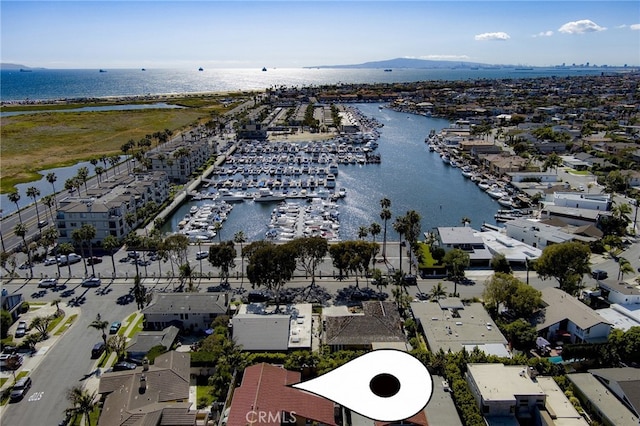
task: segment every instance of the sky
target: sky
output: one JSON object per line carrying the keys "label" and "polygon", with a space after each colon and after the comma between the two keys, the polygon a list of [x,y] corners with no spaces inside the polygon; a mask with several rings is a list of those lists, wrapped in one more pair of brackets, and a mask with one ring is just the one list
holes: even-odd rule
{"label": "sky", "polygon": [[0,61],[34,67],[59,68],[237,68],[269,67],[290,68],[354,64],[404,57],[412,58],[535,66],[583,64],[598,65],[640,65],[640,4],[637,0],[619,1],[522,1],[516,0],[476,1],[361,1],[357,0],[291,1],[161,1],[60,1],[0,0]]}

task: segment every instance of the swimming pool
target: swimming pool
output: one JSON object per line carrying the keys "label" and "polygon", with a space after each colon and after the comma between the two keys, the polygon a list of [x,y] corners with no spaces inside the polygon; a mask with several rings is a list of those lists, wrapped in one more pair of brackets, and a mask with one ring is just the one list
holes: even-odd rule
{"label": "swimming pool", "polygon": [[548,359],[551,363],[558,364],[562,363],[563,361],[563,360],[562,356],[551,356],[553,357],[548,357]]}

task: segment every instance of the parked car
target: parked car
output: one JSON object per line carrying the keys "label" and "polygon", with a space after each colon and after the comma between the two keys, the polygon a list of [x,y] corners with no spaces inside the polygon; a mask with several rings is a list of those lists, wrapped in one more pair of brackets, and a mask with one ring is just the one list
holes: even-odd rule
{"label": "parked car", "polygon": [[60,265],[64,265],[77,263],[81,261],[82,257],[81,256],[74,253],[72,253],[68,255],[62,255],[58,257],[58,262]]}
{"label": "parked car", "polygon": [[130,362],[122,361],[115,364],[112,369],[114,371],[120,371],[133,370],[138,366],[135,364]]}
{"label": "parked car", "polygon": [[414,275],[412,275],[406,274],[403,279],[406,286],[407,285],[417,285],[417,277]]}
{"label": "parked car", "polygon": [[31,268],[34,265],[27,262],[23,262],[19,267],[19,269],[23,270]]}
{"label": "parked car", "polygon": [[591,274],[594,279],[599,280],[603,280],[608,278],[608,274],[606,271],[598,269],[594,270],[593,270]]}
{"label": "parked car", "polygon": [[129,258],[137,259],[139,256],[139,252],[135,251],[129,251],[127,254]]}
{"label": "parked car", "polygon": [[17,381],[15,385],[14,385],[10,394],[10,402],[16,402],[22,399],[26,394],[30,388],[32,384],[32,379],[28,376],[22,378]]}
{"label": "parked car", "polygon": [[94,257],[89,257],[87,260],[88,265],[92,265],[97,264],[102,262],[103,260],[102,258],[97,256],[92,256]]}
{"label": "parked car", "polygon": [[39,228],[43,228],[47,226],[48,225],[48,221],[46,220],[41,220],[40,222],[39,220],[37,227]]}
{"label": "parked car", "polygon": [[23,362],[23,358],[21,355],[14,353],[8,354],[10,353],[2,353],[0,356],[0,369],[5,370],[5,369],[10,370],[20,368]]}
{"label": "parked car", "polygon": [[91,358],[94,359],[100,357],[105,350],[106,348],[105,344],[103,342],[99,342],[94,345],[91,352]]}
{"label": "parked car", "polygon": [[111,324],[109,332],[111,333],[109,334],[116,334],[119,330],[121,327],[121,322],[117,321]]}
{"label": "parked car", "polygon": [[39,281],[38,287],[45,288],[57,287],[58,280],[54,278],[46,278]]}
{"label": "parked car", "polygon": [[101,282],[101,279],[93,276],[83,280],[81,284],[82,287],[96,287],[100,286]]}
{"label": "parked car", "polygon": [[19,338],[23,337],[26,335],[27,329],[27,323],[24,321],[20,321],[18,324],[14,337]]}
{"label": "parked car", "polygon": [[49,257],[51,258],[47,258],[44,262],[45,267],[46,266],[55,265],[57,263],[57,259],[53,257]]}
{"label": "parked car", "polygon": [[196,253],[196,259],[198,260],[202,259],[206,259],[208,257],[209,253],[206,251],[200,251]]}

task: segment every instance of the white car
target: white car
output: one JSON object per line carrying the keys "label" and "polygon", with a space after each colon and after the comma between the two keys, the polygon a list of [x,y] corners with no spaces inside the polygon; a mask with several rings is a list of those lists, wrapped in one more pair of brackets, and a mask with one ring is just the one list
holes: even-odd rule
{"label": "white car", "polygon": [[81,284],[82,287],[96,287],[100,286],[101,282],[101,279],[96,277],[91,277],[83,280]]}
{"label": "white car", "polygon": [[47,258],[44,262],[45,267],[46,266],[55,265],[57,263],[57,259],[52,257],[51,258]]}
{"label": "white car", "polygon": [[206,251],[200,251],[196,253],[196,259],[198,260],[202,259],[206,259],[208,257],[209,253]]}
{"label": "white car", "polygon": [[58,282],[57,279],[53,278],[46,278],[39,281],[38,287],[45,288],[56,287]]}

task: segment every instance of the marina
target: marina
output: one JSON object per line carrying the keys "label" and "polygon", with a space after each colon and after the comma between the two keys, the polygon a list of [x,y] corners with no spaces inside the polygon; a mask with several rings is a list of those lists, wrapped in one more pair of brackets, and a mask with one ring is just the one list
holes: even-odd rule
{"label": "marina", "polygon": [[[464,216],[479,227],[484,223],[498,224],[494,215],[503,207],[478,186],[463,163],[454,169],[424,148],[425,135],[431,128],[438,132],[451,124],[446,120],[398,112],[375,103],[352,104],[366,121],[368,132],[340,136],[328,141],[291,142],[239,141],[233,154],[210,175],[203,177],[201,186],[168,220],[162,228],[163,232],[175,232],[191,207],[221,200],[233,206],[215,239],[229,240],[237,231],[243,231],[249,241],[267,239],[282,241],[298,236],[321,235],[331,240],[357,239],[359,227],[381,222],[379,199],[388,198],[392,201],[391,211],[394,217],[415,209],[422,217],[422,229],[427,230],[435,226],[459,226]],[[332,204],[328,217],[303,218],[306,208],[317,203]],[[357,154],[376,159],[372,162],[360,161]],[[388,225],[388,238],[397,238],[394,230]],[[261,197],[270,193],[270,199]],[[295,205],[299,206],[297,217]]]}

